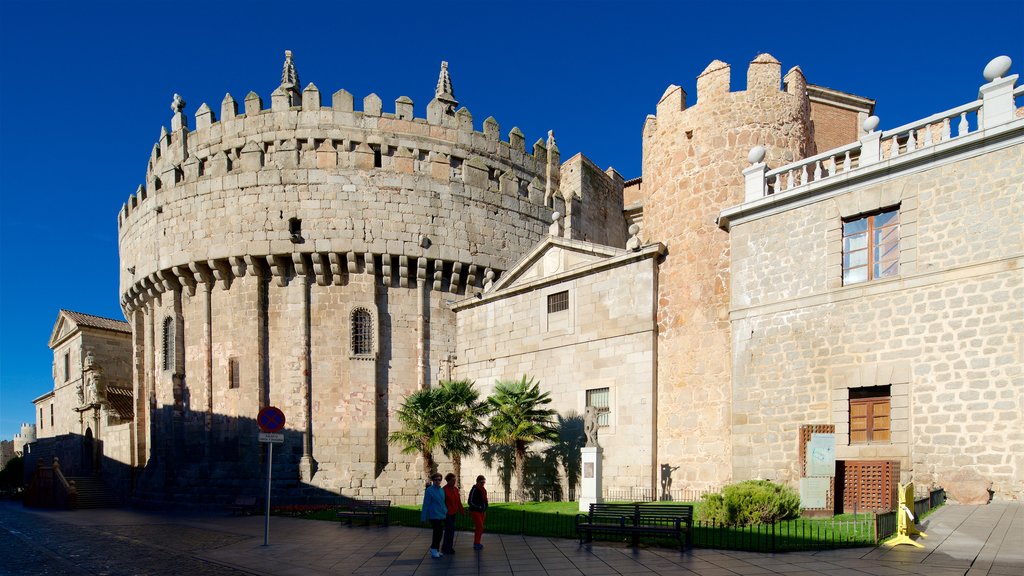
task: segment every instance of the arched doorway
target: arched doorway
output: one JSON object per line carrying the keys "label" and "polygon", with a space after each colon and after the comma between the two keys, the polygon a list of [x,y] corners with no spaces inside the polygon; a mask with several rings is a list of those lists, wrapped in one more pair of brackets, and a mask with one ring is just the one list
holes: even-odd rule
{"label": "arched doorway", "polygon": [[81,475],[85,476],[94,475],[94,470],[95,446],[95,441],[92,429],[88,427],[85,432],[84,439],[82,443],[81,462]]}

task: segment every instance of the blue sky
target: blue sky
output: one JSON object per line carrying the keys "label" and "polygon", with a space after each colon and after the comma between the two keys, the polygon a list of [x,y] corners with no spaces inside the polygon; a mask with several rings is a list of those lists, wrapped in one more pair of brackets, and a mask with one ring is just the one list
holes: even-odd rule
{"label": "blue sky", "polygon": [[1023,1],[685,2],[604,1],[494,2],[220,2],[76,2],[0,0],[0,405],[0,439],[12,438],[23,421],[34,422],[31,400],[52,388],[49,336],[60,308],[120,319],[116,212],[144,178],[146,162],[163,125],[169,125],[171,95],[181,93],[190,119],[204,101],[217,111],[226,91],[240,101],[253,90],[266,102],[279,82],[284,49],[292,49],[302,84],[316,83],[327,105],[331,94],[344,87],[359,101],[373,91],[390,111],[397,96],[410,96],[421,118],[432,95],[441,60],[448,60],[457,99],[472,112],[477,129],[489,115],[499,120],[502,134],[519,125],[529,144],[554,129],[563,159],[581,151],[602,167],[613,166],[628,179],[640,175],[642,123],[669,84],[679,84],[694,98],[696,77],[713,58],[733,64],[733,89],[744,85],[746,63],[764,51],[777,57],[785,70],[799,64],[809,82],[876,99],[883,130],[974,100],[985,63],[1003,53],[1014,59],[1013,72],[1024,71]]}

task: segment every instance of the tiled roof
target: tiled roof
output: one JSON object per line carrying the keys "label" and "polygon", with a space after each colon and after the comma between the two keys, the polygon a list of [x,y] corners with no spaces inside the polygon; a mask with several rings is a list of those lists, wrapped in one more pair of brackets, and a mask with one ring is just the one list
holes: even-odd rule
{"label": "tiled roof", "polygon": [[109,409],[117,413],[122,420],[131,420],[133,417],[133,403],[132,390],[130,389],[113,386],[107,386],[106,397],[109,405]]}
{"label": "tiled roof", "polygon": [[89,327],[131,334],[130,324],[126,322],[67,310],[60,310],[69,317],[80,327]]}

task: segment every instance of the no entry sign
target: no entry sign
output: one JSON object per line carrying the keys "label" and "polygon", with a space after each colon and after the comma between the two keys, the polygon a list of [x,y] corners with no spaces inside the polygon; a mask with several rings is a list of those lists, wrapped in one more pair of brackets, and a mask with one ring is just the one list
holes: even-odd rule
{"label": "no entry sign", "polygon": [[285,422],[285,414],[279,409],[272,406],[267,406],[260,410],[257,417],[257,423],[260,430],[266,433],[275,433],[279,432],[284,428]]}

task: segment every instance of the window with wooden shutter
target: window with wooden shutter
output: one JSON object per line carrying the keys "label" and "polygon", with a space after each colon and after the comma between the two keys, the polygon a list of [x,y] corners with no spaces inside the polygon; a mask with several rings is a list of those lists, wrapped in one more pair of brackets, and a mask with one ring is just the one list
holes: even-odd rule
{"label": "window with wooden shutter", "polygon": [[878,386],[850,389],[850,444],[881,443],[888,443],[890,439],[890,420],[891,399],[889,386]]}

